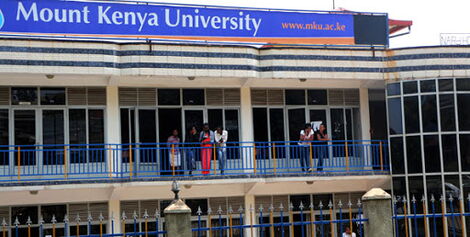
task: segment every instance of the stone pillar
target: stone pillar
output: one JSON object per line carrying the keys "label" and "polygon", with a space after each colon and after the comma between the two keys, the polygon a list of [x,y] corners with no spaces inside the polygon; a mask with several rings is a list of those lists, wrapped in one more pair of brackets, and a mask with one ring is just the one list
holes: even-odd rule
{"label": "stone pillar", "polygon": [[121,213],[120,208],[120,200],[111,199],[108,203],[108,215],[107,232],[108,234],[115,233],[121,233],[120,214]]}
{"label": "stone pillar", "polygon": [[[244,224],[247,225],[256,224],[256,211],[255,200],[255,196],[251,194],[245,194],[244,199]],[[256,237],[257,235],[257,229],[255,228],[254,227],[252,232],[252,228],[245,228],[244,231],[244,236],[247,237]]]}
{"label": "stone pillar", "polygon": [[165,225],[168,237],[192,237],[191,222],[191,210],[178,195],[179,189],[179,185],[174,181],[172,191],[175,192],[175,197],[171,204],[166,208],[164,209],[165,221]]}
{"label": "stone pillar", "polygon": [[392,218],[392,208],[391,195],[379,188],[374,188],[369,191],[362,197],[363,205],[364,218],[368,218],[368,222],[364,222],[364,230],[365,236],[371,236],[392,237],[394,232]]}
{"label": "stone pillar", "polygon": [[371,139],[370,132],[370,116],[369,103],[369,99],[368,88],[361,88],[359,89],[360,101],[360,110],[361,130],[362,140],[369,140]]}
{"label": "stone pillar", "polygon": [[[108,144],[120,144],[120,118],[119,97],[119,93],[118,86],[112,85],[108,85],[106,88],[106,131],[105,142]],[[108,170],[112,176],[116,176],[120,169],[121,162],[120,161],[120,153],[115,145],[111,145],[111,146],[107,148],[112,150],[107,153],[109,161]]]}
{"label": "stone pillar", "polygon": [[[253,123],[253,112],[251,100],[251,87],[240,87],[241,105],[240,109],[241,113],[241,142],[254,142]],[[243,161],[245,172],[253,172],[253,165],[254,149],[250,147],[254,144],[245,143],[242,145],[246,147],[242,150]]]}

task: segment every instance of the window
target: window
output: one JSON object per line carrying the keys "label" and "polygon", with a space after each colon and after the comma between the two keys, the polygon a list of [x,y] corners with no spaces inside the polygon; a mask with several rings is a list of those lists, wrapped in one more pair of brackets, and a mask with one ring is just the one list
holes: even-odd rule
{"label": "window", "polygon": [[[426,184],[428,196],[428,208],[431,213],[432,211],[432,204],[430,200],[431,198],[431,194],[436,200],[440,200],[439,199],[442,194],[442,180],[440,175],[434,175],[430,176],[425,176],[426,180]],[[434,207],[436,211],[438,214],[441,210],[440,206],[442,206],[437,203],[434,203]],[[439,235],[437,236],[441,236],[443,235]]]}
{"label": "window", "polygon": [[41,105],[65,105],[65,88],[42,88],[40,89],[41,101]]}
{"label": "window", "polygon": [[17,88],[12,88],[11,91],[11,96],[12,104],[15,105],[37,105],[37,88],[25,88],[19,87]]}
{"label": "window", "polygon": [[401,196],[406,195],[406,185],[405,178],[403,177],[393,177],[393,195],[396,196]]}
{"label": "window", "polygon": [[470,91],[470,78],[466,78],[462,79],[456,79],[456,83],[457,91]]}
{"label": "window", "polygon": [[404,97],[404,107],[405,125],[405,129],[406,133],[418,133],[420,130],[419,109],[418,102],[418,98],[417,96],[414,96],[410,97]]}
{"label": "window", "polygon": [[29,217],[30,217],[33,224],[37,224],[38,222],[38,207],[36,206],[23,206],[21,207],[12,207],[11,210],[11,216],[12,216],[11,220],[11,224],[12,226],[16,225],[14,223],[17,217],[19,222],[23,224],[27,222],[28,218]]}
{"label": "window", "polygon": [[270,115],[271,141],[284,141],[285,137],[284,130],[284,109],[270,109],[269,111]]}
{"label": "window", "polygon": [[429,92],[435,92],[436,90],[436,84],[435,80],[422,80],[424,81],[420,81],[420,88],[422,93]]}
{"label": "window", "polygon": [[455,125],[455,112],[454,99],[454,95],[452,94],[446,95],[448,94],[444,95],[440,95],[439,98],[440,117],[441,121],[441,130],[444,131],[455,131],[456,126]]}
{"label": "window", "polygon": [[[86,109],[69,109],[69,144],[80,144],[82,145],[87,143],[86,120]],[[73,146],[70,152],[70,163],[82,163],[86,162],[86,156],[84,150],[80,150],[86,147],[83,146]]]}
{"label": "window", "polygon": [[398,134],[402,134],[403,130],[402,129],[402,117],[401,102],[400,98],[391,98],[393,99],[388,99],[388,107],[389,125],[390,135]]}
{"label": "window", "polygon": [[305,105],[305,90],[285,90],[286,104],[289,105]]}
{"label": "window", "polygon": [[438,130],[437,117],[437,116],[436,95],[426,95],[425,96],[421,96],[421,106],[422,112],[423,128],[423,132],[434,132]]}
{"label": "window", "polygon": [[422,169],[421,150],[421,144],[420,137],[418,136],[409,136],[407,137],[406,138],[406,144],[407,164],[408,172],[409,174],[414,173],[422,173]]}
{"label": "window", "polygon": [[268,134],[268,124],[267,109],[265,108],[253,108],[253,112],[254,132],[254,137],[255,141],[260,142],[269,141]]}
{"label": "window", "polygon": [[157,92],[158,98],[158,104],[161,105],[179,105],[181,104],[180,99],[180,89],[158,89],[158,94]]}
{"label": "window", "polygon": [[205,100],[204,89],[183,89],[183,105],[203,105],[205,104]]}
{"label": "window", "polygon": [[[290,198],[290,203],[292,203],[294,208],[293,211],[300,211],[299,207],[301,202],[304,206],[304,209],[305,207],[306,209],[311,202],[310,197],[310,195],[291,195]],[[327,204],[328,203],[324,203],[325,207]]]}
{"label": "window", "polygon": [[442,142],[443,164],[444,168],[444,172],[457,172],[458,170],[458,163],[457,144],[456,135],[451,134],[453,135],[443,135],[441,136]]}
{"label": "window", "polygon": [[413,94],[418,92],[417,83],[417,81],[406,81],[408,82],[403,82],[403,93],[406,94]]}
{"label": "window", "polygon": [[9,124],[8,115],[9,113],[7,109],[0,109],[0,165],[8,165],[9,163],[9,151],[8,153],[9,148],[7,147],[1,147],[9,144]]}
{"label": "window", "polygon": [[390,96],[396,95],[400,95],[401,91],[400,88],[400,83],[391,83],[393,84],[388,84],[387,87],[387,95]]}
{"label": "window", "polygon": [[89,143],[92,144],[100,144],[104,143],[104,114],[103,110],[99,109],[91,109],[88,111],[89,115]]}
{"label": "window", "polygon": [[326,105],[327,103],[327,90],[309,90],[307,91],[308,99],[308,104],[311,105]]}
{"label": "window", "polygon": [[[409,191],[410,197],[414,197],[419,200],[424,195],[424,191],[423,176],[410,176],[412,177],[408,177],[409,187]],[[422,205],[416,205],[416,213],[423,213]],[[414,213],[414,208],[412,208],[411,213]],[[419,232],[422,233],[423,231]]]}
{"label": "window", "polygon": [[66,205],[52,205],[48,206],[41,206],[41,215],[46,223],[51,223],[51,221],[54,214],[56,219],[56,220],[60,222],[62,220],[63,220],[67,211]]}
{"label": "window", "polygon": [[239,140],[239,129],[238,110],[234,109],[226,109],[225,112],[225,130],[227,130],[229,136],[228,137],[228,141],[231,142],[238,142]]}
{"label": "window", "polygon": [[434,172],[440,172],[441,170],[440,156],[439,141],[439,137],[436,135],[431,135],[427,136],[424,136],[424,144],[423,142],[424,147],[425,169],[427,173]]}
{"label": "window", "polygon": [[438,80],[439,90],[440,92],[451,91],[453,91],[453,79],[440,79]]}
{"label": "window", "polygon": [[392,173],[395,174],[404,174],[405,169],[404,166],[404,155],[403,138],[401,137],[394,137],[390,138],[391,155],[392,167]]}
{"label": "window", "polygon": [[459,124],[459,129],[462,131],[470,131],[470,94],[458,94],[457,97],[458,118]]}
{"label": "window", "polygon": [[462,171],[470,171],[470,145],[469,147],[470,141],[470,134],[461,134],[460,137],[460,149],[461,163]]}

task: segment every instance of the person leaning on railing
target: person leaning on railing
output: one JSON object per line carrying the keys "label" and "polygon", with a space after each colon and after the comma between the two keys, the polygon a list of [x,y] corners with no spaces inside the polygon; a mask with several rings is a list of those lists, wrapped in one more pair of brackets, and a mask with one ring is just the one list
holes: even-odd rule
{"label": "person leaning on railing", "polygon": [[168,137],[167,141],[167,145],[169,148],[169,161],[172,170],[175,170],[175,174],[179,174],[181,163],[181,155],[179,147],[180,141],[180,139],[178,135],[178,131],[179,130],[176,129],[172,130],[172,135]]}
{"label": "person leaning on railing", "polygon": [[300,153],[300,162],[302,169],[303,172],[308,171],[308,172],[312,171],[312,169],[310,165],[310,145],[314,138],[314,133],[313,131],[310,123],[306,123],[304,128],[300,133],[299,151]]}
{"label": "person leaning on railing", "polygon": [[206,175],[209,174],[211,167],[212,149],[213,143],[214,145],[215,137],[214,132],[209,129],[209,125],[208,123],[204,123],[203,128],[203,132],[202,130],[199,137],[199,141],[201,144],[201,158],[202,174]]}
{"label": "person leaning on railing", "polygon": [[195,169],[196,165],[195,161],[196,151],[197,143],[199,143],[199,137],[196,126],[192,126],[185,136],[185,144],[186,150],[185,155],[186,171],[187,169],[189,175],[192,175],[192,171]]}
{"label": "person leaning on railing", "polygon": [[320,141],[315,143],[314,143],[317,147],[316,149],[318,153],[317,171],[322,171],[323,169],[323,159],[328,157],[328,141],[330,140],[326,131],[326,126],[323,124],[321,124],[318,130],[315,134],[315,140]]}
{"label": "person leaning on railing", "polygon": [[217,152],[219,161],[219,165],[220,173],[224,175],[225,165],[227,158],[226,143],[228,139],[228,132],[221,127],[220,126],[216,128],[215,133],[215,141],[217,145]]}

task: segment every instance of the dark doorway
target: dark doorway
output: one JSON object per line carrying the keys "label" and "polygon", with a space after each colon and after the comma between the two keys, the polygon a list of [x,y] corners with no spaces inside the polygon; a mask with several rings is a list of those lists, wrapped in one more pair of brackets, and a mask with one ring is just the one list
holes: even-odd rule
{"label": "dark doorway", "polygon": [[139,135],[140,149],[140,162],[146,163],[151,162],[153,163],[157,161],[157,154],[155,149],[145,149],[148,148],[155,147],[155,143],[157,142],[156,133],[156,111],[152,109],[145,109],[143,110],[139,110]]}
{"label": "dark doorway", "polygon": [[[191,127],[194,126],[196,127],[197,131],[201,131],[202,129],[202,125],[204,121],[203,110],[186,110],[184,111],[185,119],[185,135]],[[183,135],[183,134],[181,134],[181,138]]]}
{"label": "dark doorway", "polygon": [[44,146],[43,157],[43,165],[50,165],[63,164],[63,151],[61,151],[64,147],[53,146],[56,145],[64,144],[64,110],[42,110],[43,136],[43,142]]}
{"label": "dark doorway", "polygon": [[[36,133],[35,110],[15,110],[14,113],[14,137],[15,145],[35,145],[36,141]],[[21,160],[20,158],[21,165],[36,165],[36,153],[33,151],[26,152],[21,152]],[[15,160],[15,165],[19,165],[17,159],[13,159]],[[34,147],[30,146],[25,149],[30,149]],[[15,158],[17,155],[15,152]]]}
{"label": "dark doorway", "polygon": [[[158,110],[159,138],[159,142],[164,144],[159,145],[163,148],[168,146],[164,143],[166,143],[168,138],[171,134],[174,129],[178,129],[180,139],[181,139],[182,121],[182,113],[180,108],[159,108]],[[161,149],[160,156],[161,157],[160,162],[160,167],[163,175],[167,175],[171,174],[169,150],[167,149]]]}

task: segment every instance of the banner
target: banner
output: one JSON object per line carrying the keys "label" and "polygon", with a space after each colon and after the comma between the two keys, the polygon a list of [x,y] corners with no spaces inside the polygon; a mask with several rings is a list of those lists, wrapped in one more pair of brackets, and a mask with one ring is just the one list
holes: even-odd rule
{"label": "banner", "polygon": [[194,6],[174,6],[128,3],[118,3],[47,0],[0,0],[0,34],[8,34],[60,36],[72,36],[114,38],[118,37],[137,38],[149,38],[193,40],[252,42],[280,43],[285,44],[341,44],[350,45],[354,44],[354,14],[340,14],[291,12],[260,10],[234,9]]}

